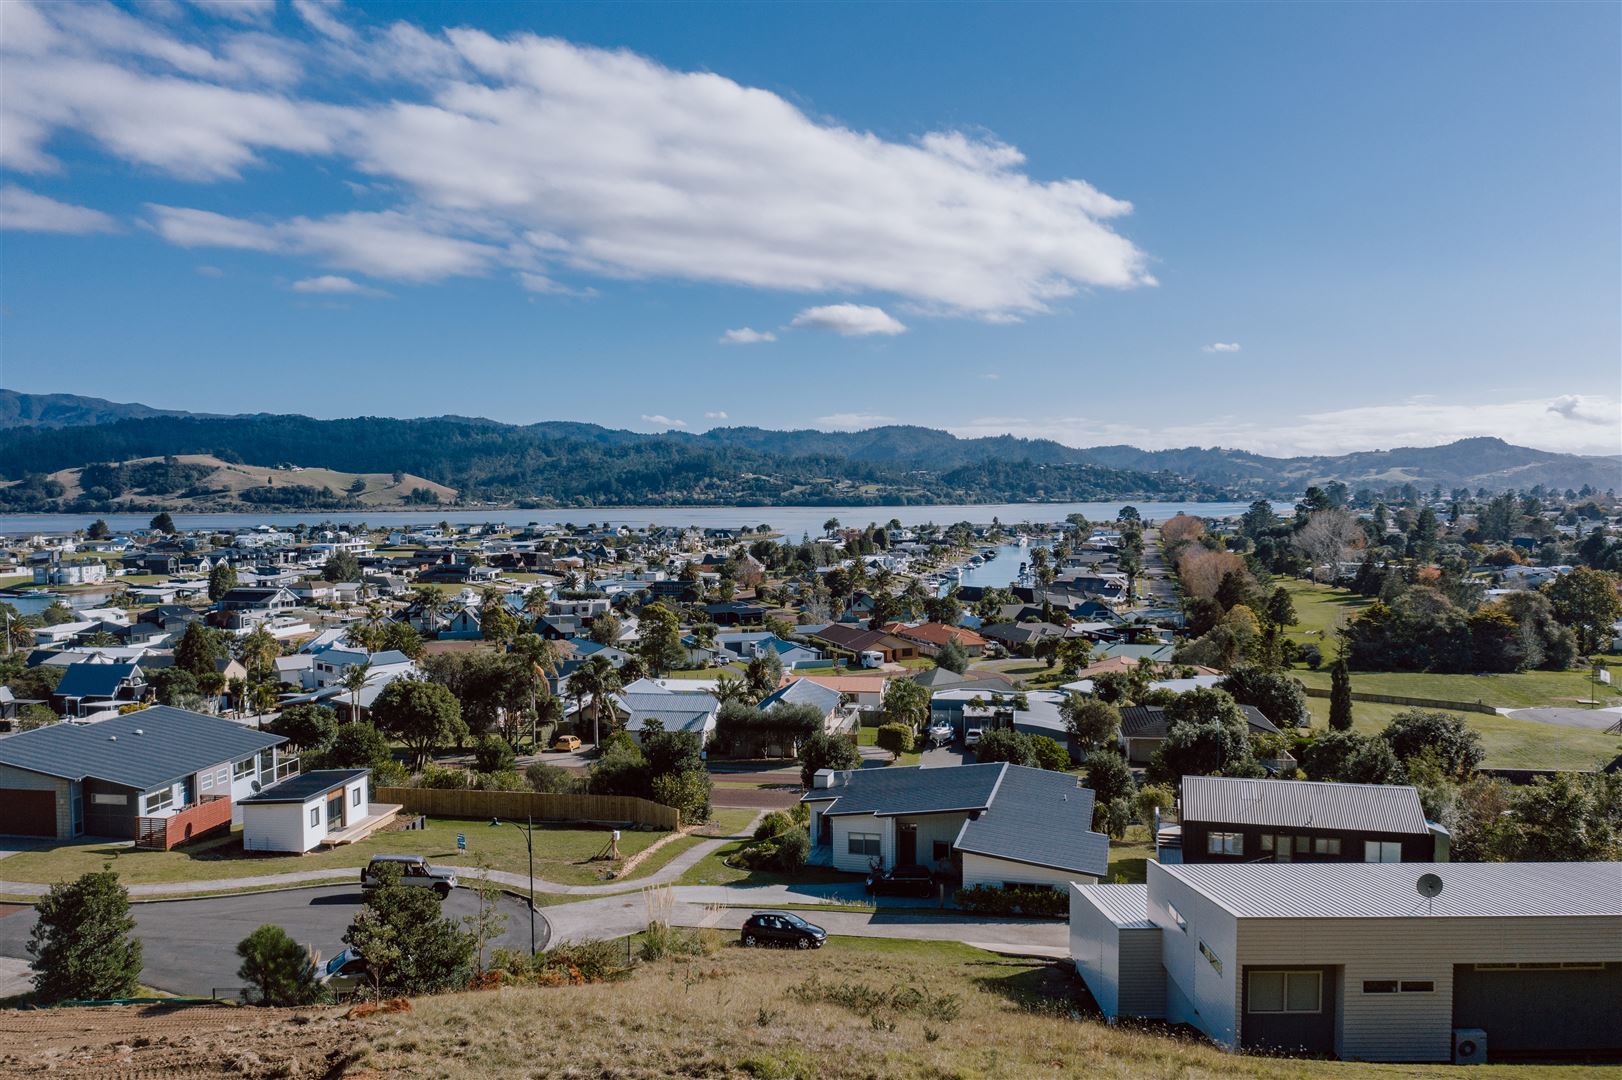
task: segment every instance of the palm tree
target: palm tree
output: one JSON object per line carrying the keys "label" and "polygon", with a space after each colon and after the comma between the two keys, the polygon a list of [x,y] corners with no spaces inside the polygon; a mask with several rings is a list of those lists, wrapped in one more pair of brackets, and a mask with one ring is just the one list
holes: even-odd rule
{"label": "palm tree", "polygon": [[[552,701],[548,677],[556,677],[558,661],[557,644],[534,634],[523,634],[514,641],[511,653],[525,666],[530,700],[530,711],[536,723],[540,722],[540,708],[542,701]],[[535,730],[532,726],[532,744],[535,740]]]}
{"label": "palm tree", "polygon": [[596,655],[587,658],[569,677],[569,693],[575,698],[577,713],[583,709],[588,698],[591,703],[594,737],[593,744],[600,747],[600,719],[603,705],[607,698],[621,688],[618,673],[605,657]]}
{"label": "palm tree", "polygon": [[372,661],[368,660],[359,664],[349,666],[339,678],[339,684],[351,695],[351,715],[350,719],[352,723],[358,721],[358,696],[367,684]]}
{"label": "palm tree", "polygon": [[724,704],[731,702],[750,702],[751,694],[743,679],[729,676],[723,676],[718,679],[714,695],[719,703]]}

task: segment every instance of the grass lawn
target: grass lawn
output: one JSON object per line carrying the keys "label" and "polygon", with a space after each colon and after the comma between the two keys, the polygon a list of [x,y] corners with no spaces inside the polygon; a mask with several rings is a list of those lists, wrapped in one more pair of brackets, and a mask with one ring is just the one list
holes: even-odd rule
{"label": "grass lawn", "polygon": [[1142,884],[1146,881],[1146,863],[1155,857],[1155,846],[1148,826],[1134,825],[1128,827],[1125,839],[1110,841],[1107,881]]}
{"label": "grass lawn", "polygon": [[1290,592],[1299,622],[1287,628],[1289,636],[1300,644],[1317,643],[1328,655],[1335,640],[1334,632],[1371,603],[1370,599],[1342,590],[1297,579],[1279,577],[1274,579],[1276,585],[1281,585]]}
{"label": "grass lawn", "polygon": [[[1480,703],[1493,707],[1515,709],[1544,706],[1578,707],[1579,700],[1587,701],[1594,685],[1586,671],[1527,671],[1519,673],[1479,675],[1388,672],[1352,672],[1351,681],[1353,692]],[[1330,688],[1330,675],[1326,669],[1315,671],[1300,669],[1293,672],[1308,687]],[[1622,696],[1601,684],[1600,706],[1622,705]]]}
{"label": "grass lawn", "polygon": [[[878,728],[874,727],[860,726],[858,730],[858,746],[877,747],[876,739]],[[902,766],[910,766],[919,764],[922,752],[914,750],[900,755],[892,764]]]}
{"label": "grass lawn", "polygon": [[[551,988],[525,987],[415,999],[411,1009],[355,1031],[356,1072],[409,1078],[472,1075],[500,1078],[551,1074],[565,1061],[569,1075],[635,1078],[666,1076],[753,1077],[759,1080],[863,1080],[871,1077],[1018,1080],[1029,1077],[1198,1078],[1202,1080],[1410,1077],[1486,1080],[1551,1080],[1573,1076],[1573,1066],[1385,1066],[1230,1054],[1193,1039],[1172,1037],[1154,1025],[1104,1024],[1066,963],[1006,957],[953,942],[834,937],[812,958],[790,951],[720,946],[712,955],[642,964],[621,981]],[[1582,1075],[1615,1079],[1622,1070],[1582,1068]],[[295,1020],[270,1014],[265,1023],[292,1025]],[[889,996],[893,989],[924,991],[924,995]]]}
{"label": "grass lawn", "polygon": [[[0,876],[9,881],[48,883],[71,879],[109,863],[127,885],[255,877],[306,870],[361,866],[377,853],[421,854],[439,862],[471,866],[486,858],[494,869],[517,873],[528,871],[523,829],[507,826],[492,828],[483,820],[430,819],[426,830],[379,833],[362,842],[300,856],[245,854],[240,847],[240,830],[168,852],[135,851],[129,844],[94,841],[20,853],[5,859]],[[536,877],[550,883],[593,884],[600,882],[610,863],[592,860],[609,842],[609,829],[537,825],[535,837]],[[619,848],[626,858],[648,847],[666,834],[658,831],[623,830]],[[467,837],[467,851],[457,851],[456,835]],[[663,863],[663,849],[648,861]],[[639,867],[637,877],[656,869]]]}
{"label": "grass lawn", "polygon": [[[1607,763],[1622,752],[1622,737],[1591,730],[1467,712],[1458,712],[1469,727],[1480,734],[1485,753],[1484,764],[1488,767],[1585,770]],[[1363,734],[1374,734],[1383,729],[1392,717],[1409,707],[1367,702],[1353,702],[1353,729]],[[1315,728],[1327,726],[1329,700],[1322,698],[1307,698]]]}
{"label": "grass lawn", "polygon": [[675,882],[679,885],[715,885],[739,883],[754,885],[776,884],[793,885],[810,885],[836,883],[847,883],[855,879],[854,875],[824,867],[806,867],[797,875],[788,875],[767,871],[753,871],[726,865],[725,859],[735,854],[748,844],[747,840],[737,840],[728,843],[706,856],[688,870]]}

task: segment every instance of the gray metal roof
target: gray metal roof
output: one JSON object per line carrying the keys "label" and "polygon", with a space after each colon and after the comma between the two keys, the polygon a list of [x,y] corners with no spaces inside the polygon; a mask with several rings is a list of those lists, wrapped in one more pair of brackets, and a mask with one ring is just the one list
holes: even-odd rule
{"label": "gray metal roof", "polygon": [[[1622,916],[1622,863],[1466,863],[1162,864],[1150,862],[1150,889],[1159,873],[1171,874],[1239,918],[1454,918],[1564,916]],[[1418,878],[1430,872],[1443,880],[1442,892],[1429,902],[1416,891]]]}
{"label": "gray metal roof", "polygon": [[[1127,738],[1166,738],[1168,728],[1163,706],[1128,706],[1120,710],[1122,735]],[[1280,733],[1278,728],[1256,707],[1242,704],[1237,707],[1243,713],[1251,733],[1274,734]]]}
{"label": "gray metal roof", "polygon": [[919,766],[864,769],[836,774],[840,785],[830,789],[814,789],[806,794],[806,801],[833,795],[837,800],[823,812],[830,815],[869,814],[885,816],[985,809],[989,807],[1005,768],[1005,763],[986,763],[960,766],[927,768]]}
{"label": "gray metal roof", "polygon": [[1106,836],[1091,831],[1095,795],[1092,790],[1081,786],[1074,775],[1008,764],[1000,783],[996,786],[988,809],[965,822],[954,844],[956,850],[1101,877],[1107,872],[1109,840]]}
{"label": "gray metal roof", "polygon": [[1301,829],[1343,830],[1428,835],[1427,825],[1416,788],[1407,786],[1189,776],[1183,778],[1181,820]]}
{"label": "gray metal roof", "polygon": [[287,741],[284,737],[255,730],[223,719],[169,706],[155,706],[83,726],[60,723],[0,739],[0,763],[48,775],[78,780],[90,777],[144,791],[227,761],[238,760]]}
{"label": "gray metal roof", "polygon": [[798,679],[779,689],[761,701],[758,707],[763,711],[778,703],[794,704],[810,704],[826,715],[840,706],[842,699],[841,692],[804,679]]}
{"label": "gray metal roof", "polygon": [[1158,926],[1147,918],[1148,886],[1144,884],[1075,884],[1075,890],[1090,902],[1115,925],[1120,928],[1152,929]]}
{"label": "gray metal roof", "polygon": [[353,769],[314,770],[310,772],[299,774],[247,797],[237,800],[239,804],[256,803],[301,803],[317,798],[342,787],[354,779],[368,775],[371,769]]}
{"label": "gray metal roof", "polygon": [[138,675],[141,669],[135,664],[80,662],[68,665],[64,670],[63,675],[55,690],[53,695],[70,698],[112,697],[125,680]]}

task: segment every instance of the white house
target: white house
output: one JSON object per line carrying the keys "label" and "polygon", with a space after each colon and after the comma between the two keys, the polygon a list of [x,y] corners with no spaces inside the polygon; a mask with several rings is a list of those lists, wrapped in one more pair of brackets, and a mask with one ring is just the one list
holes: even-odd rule
{"label": "white house", "polygon": [[1345,1059],[1410,1062],[1614,1054],[1622,1050],[1622,863],[1367,863],[1162,865],[1151,860],[1146,885],[1078,885],[1071,887],[1071,951],[1079,972],[1107,1017],[1140,1016],[1193,1025],[1223,1047],[1333,1055]]}
{"label": "white house", "polygon": [[307,852],[324,843],[342,843],[360,839],[394,816],[398,806],[369,803],[368,791],[370,769],[311,770],[239,800],[243,825],[242,844],[245,851]]}
{"label": "white house", "polygon": [[1008,886],[1042,884],[1064,889],[1075,881],[1096,881],[1108,868],[1108,838],[1091,830],[1094,794],[1071,775],[998,762],[938,768],[909,767],[846,771],[820,770],[811,789],[801,799],[810,809],[809,829],[813,845],[828,848],[832,866],[860,874],[876,863],[884,868],[918,863],[961,876],[963,885]]}

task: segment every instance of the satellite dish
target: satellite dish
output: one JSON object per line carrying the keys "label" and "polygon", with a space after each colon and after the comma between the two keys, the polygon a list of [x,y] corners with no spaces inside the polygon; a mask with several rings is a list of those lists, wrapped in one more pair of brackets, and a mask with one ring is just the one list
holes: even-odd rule
{"label": "satellite dish", "polygon": [[1426,873],[1419,877],[1416,887],[1420,895],[1428,899],[1436,897],[1442,891],[1443,881],[1439,876],[1433,873]]}

